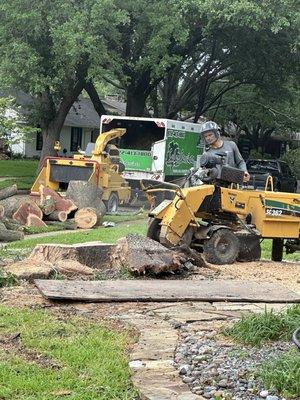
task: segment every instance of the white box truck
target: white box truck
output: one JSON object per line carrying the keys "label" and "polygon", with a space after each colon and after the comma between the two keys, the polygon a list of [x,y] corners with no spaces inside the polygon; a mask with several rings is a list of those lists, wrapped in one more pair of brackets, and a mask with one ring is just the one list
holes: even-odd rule
{"label": "white box truck", "polygon": [[139,187],[139,181],[142,179],[160,181],[170,181],[185,176],[189,171],[197,163],[197,157],[203,153],[204,145],[199,133],[200,129],[200,124],[157,118],[131,117],[124,116],[102,115],[100,125],[100,133],[108,131],[113,128],[126,128],[126,132],[119,140],[118,146],[120,150],[121,159],[126,168],[123,175],[130,183],[132,187]]}

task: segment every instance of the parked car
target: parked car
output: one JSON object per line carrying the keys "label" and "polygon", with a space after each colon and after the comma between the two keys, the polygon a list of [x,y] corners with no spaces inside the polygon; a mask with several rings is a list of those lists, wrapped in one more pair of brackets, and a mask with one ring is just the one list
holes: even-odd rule
{"label": "parked car", "polygon": [[273,178],[274,191],[288,192],[296,192],[297,186],[297,181],[290,168],[286,162],[275,160],[250,159],[246,161],[248,172],[250,173],[250,177],[249,186],[255,189],[264,189],[267,177],[270,174]]}

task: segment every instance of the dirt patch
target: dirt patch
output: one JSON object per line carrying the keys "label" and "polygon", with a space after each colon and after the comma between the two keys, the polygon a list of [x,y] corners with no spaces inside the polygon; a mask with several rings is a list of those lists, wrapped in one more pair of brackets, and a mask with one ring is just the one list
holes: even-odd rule
{"label": "dirt patch", "polygon": [[290,289],[299,293],[300,293],[300,262],[283,262],[261,261],[252,262],[236,263],[229,265],[218,266],[220,279],[238,279],[262,282],[277,282]]}
{"label": "dirt patch", "polygon": [[29,349],[24,346],[23,347],[21,333],[17,333],[9,336],[0,337],[0,341],[1,347],[4,352],[4,357],[10,358],[11,356],[18,357],[29,363],[33,363],[42,368],[60,369],[62,367],[59,363],[52,359],[47,357],[44,355],[32,349]]}

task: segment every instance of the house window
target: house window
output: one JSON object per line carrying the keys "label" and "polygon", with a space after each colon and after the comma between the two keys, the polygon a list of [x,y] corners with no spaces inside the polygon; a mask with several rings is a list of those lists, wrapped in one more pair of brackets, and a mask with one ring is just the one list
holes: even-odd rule
{"label": "house window", "polygon": [[71,130],[71,136],[70,151],[72,152],[76,152],[78,149],[78,147],[81,147],[82,143],[82,128],[74,127],[72,127]]}
{"label": "house window", "polygon": [[36,149],[37,151],[41,151],[43,146],[43,139],[42,134],[39,130],[39,132],[37,132],[36,137]]}

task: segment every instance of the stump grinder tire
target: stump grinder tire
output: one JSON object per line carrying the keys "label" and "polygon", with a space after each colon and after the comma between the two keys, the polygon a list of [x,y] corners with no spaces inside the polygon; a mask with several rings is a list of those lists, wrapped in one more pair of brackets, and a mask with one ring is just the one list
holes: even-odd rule
{"label": "stump grinder tire", "polygon": [[256,261],[260,260],[261,256],[261,252],[260,239],[259,237],[252,235],[254,236],[247,235],[249,236],[240,236],[239,239],[239,247],[240,245],[239,252],[237,257],[237,261],[243,261],[247,262],[252,261]]}
{"label": "stump grinder tire", "polygon": [[210,238],[204,243],[203,250],[204,255],[207,262],[220,265],[233,263],[236,259],[239,251],[239,239],[231,232],[227,229],[219,229],[212,234]]}
{"label": "stump grinder tire", "polygon": [[281,262],[283,257],[283,254],[284,240],[279,238],[275,238],[277,239],[273,239],[272,244],[272,253],[271,257],[273,261],[276,261]]}
{"label": "stump grinder tire", "polygon": [[107,213],[112,214],[117,213],[119,205],[119,198],[117,194],[118,193],[112,192],[109,197],[107,201],[103,201],[105,205],[107,212]]}
{"label": "stump grinder tire", "polygon": [[159,237],[161,228],[160,224],[161,220],[154,218],[150,218],[149,224],[147,232],[147,237],[152,239],[158,242],[160,242]]}

